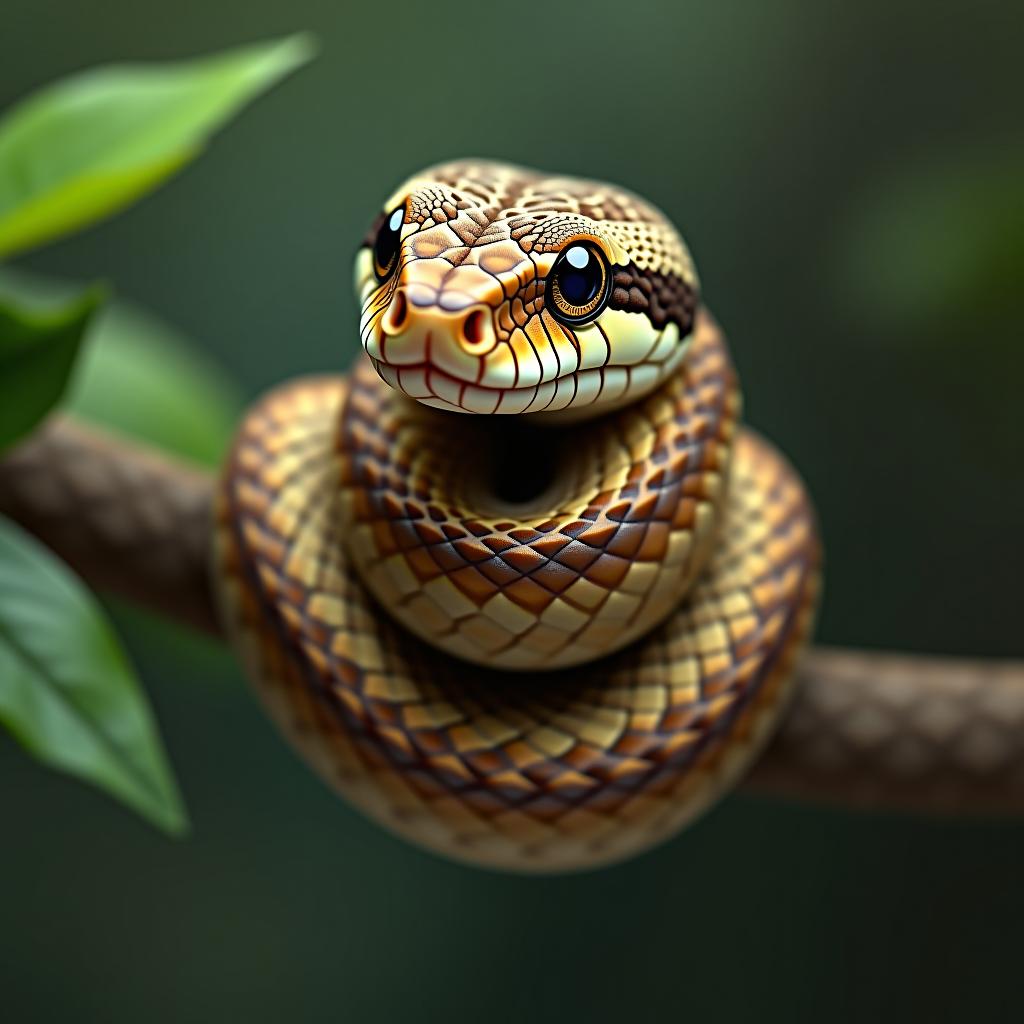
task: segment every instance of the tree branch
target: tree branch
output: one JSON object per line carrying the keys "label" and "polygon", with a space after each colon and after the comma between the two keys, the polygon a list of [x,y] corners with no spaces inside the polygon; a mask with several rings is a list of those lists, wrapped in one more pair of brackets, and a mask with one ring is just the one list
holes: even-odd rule
{"label": "tree branch", "polygon": [[54,417],[0,460],[0,512],[19,522],[70,565],[95,588],[116,593],[174,619],[209,632],[219,632],[208,576],[209,543],[212,512],[213,478],[208,472],[148,447],[62,416]]}
{"label": "tree branch", "polygon": [[[935,813],[1024,814],[1024,662],[992,662],[815,648],[802,661],[796,698],[778,734],[745,783],[749,790],[794,799]],[[207,572],[214,479],[209,473],[146,447],[57,416],[0,461],[0,512],[20,522],[98,588],[115,592],[181,622],[215,634],[219,630]]]}

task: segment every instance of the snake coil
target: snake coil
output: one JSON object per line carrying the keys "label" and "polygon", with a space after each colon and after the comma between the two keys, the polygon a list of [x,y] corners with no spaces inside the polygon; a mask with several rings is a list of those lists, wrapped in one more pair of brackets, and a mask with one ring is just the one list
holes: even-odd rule
{"label": "snake coil", "polygon": [[739,424],[740,394],[723,335],[699,300],[699,284],[686,246],[666,217],[641,199],[612,185],[544,175],[503,164],[464,162],[427,170],[404,184],[385,204],[357,256],[355,273],[365,357],[350,376],[291,381],[259,402],[245,418],[226,466],[218,503],[215,579],[226,623],[273,718],[322,777],[371,816],[408,839],[464,861],[522,871],[565,870],[620,860],[670,835],[698,814],[753,761],[786,703],[794,660],[809,632],[818,588],[820,551],[811,504],[797,475],[770,445]]}

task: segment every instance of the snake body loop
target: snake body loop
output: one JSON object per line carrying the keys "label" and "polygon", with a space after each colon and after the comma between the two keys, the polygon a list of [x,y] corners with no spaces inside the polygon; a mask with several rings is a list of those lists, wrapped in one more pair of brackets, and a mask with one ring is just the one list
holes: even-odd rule
{"label": "snake body loop", "polygon": [[[465,418],[422,408],[388,387],[366,367],[357,368],[341,419],[341,509],[349,553],[363,581],[381,604],[407,628],[446,652],[496,669],[555,668],[594,660],[646,634],[677,606],[705,564],[717,532],[718,512],[726,481],[740,402],[720,332],[703,316],[683,373],[676,373],[654,393],[616,414],[585,426],[549,427],[531,439],[553,452],[552,484],[533,501],[503,502],[494,483],[496,437],[478,429],[469,443]],[[506,447],[517,443],[515,427],[501,422]]]}
{"label": "snake body loop", "polygon": [[740,396],[722,333],[700,304],[697,280],[684,243],[661,214],[628,192],[578,179],[550,178],[505,165],[457,164],[419,174],[389,199],[355,262],[365,360],[350,377],[295,381],[269,395],[246,416],[227,466],[218,507],[216,578],[226,620],[275,719],[322,775],[368,813],[407,838],[464,861],[521,870],[561,870],[618,860],[668,836],[705,807],[755,756],[785,703],[795,658],[810,628],[818,582],[819,545],[808,497],[795,473],[768,444],[737,426]]}

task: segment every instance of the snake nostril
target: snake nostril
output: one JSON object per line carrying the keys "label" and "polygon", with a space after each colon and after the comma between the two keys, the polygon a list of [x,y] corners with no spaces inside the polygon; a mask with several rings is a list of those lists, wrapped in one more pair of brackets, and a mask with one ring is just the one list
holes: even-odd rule
{"label": "snake nostril", "polygon": [[404,328],[408,315],[408,303],[404,291],[398,290],[395,295],[385,315],[383,325],[386,332],[390,334],[397,334]]}
{"label": "snake nostril", "polygon": [[475,309],[466,316],[461,325],[462,338],[466,345],[473,349],[479,348],[489,342],[487,315],[483,310]]}

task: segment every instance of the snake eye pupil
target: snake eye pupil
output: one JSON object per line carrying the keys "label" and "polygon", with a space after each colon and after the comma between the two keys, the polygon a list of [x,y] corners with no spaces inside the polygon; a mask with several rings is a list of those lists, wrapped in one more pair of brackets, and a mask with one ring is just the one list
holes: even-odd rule
{"label": "snake eye pupil", "polygon": [[608,276],[605,260],[592,244],[576,243],[563,250],[556,261],[549,276],[548,291],[548,301],[556,317],[566,322],[579,323],[591,319],[600,312],[606,299]]}
{"label": "snake eye pupil", "polygon": [[390,213],[383,221],[379,229],[373,246],[374,268],[378,280],[382,282],[388,278],[397,266],[401,243],[401,230],[405,214],[404,207],[399,207]]}
{"label": "snake eye pupil", "polygon": [[600,285],[600,272],[595,266],[595,262],[583,246],[575,246],[568,250],[560,275],[560,289],[566,300],[574,305],[581,306],[589,302],[594,296]]}

